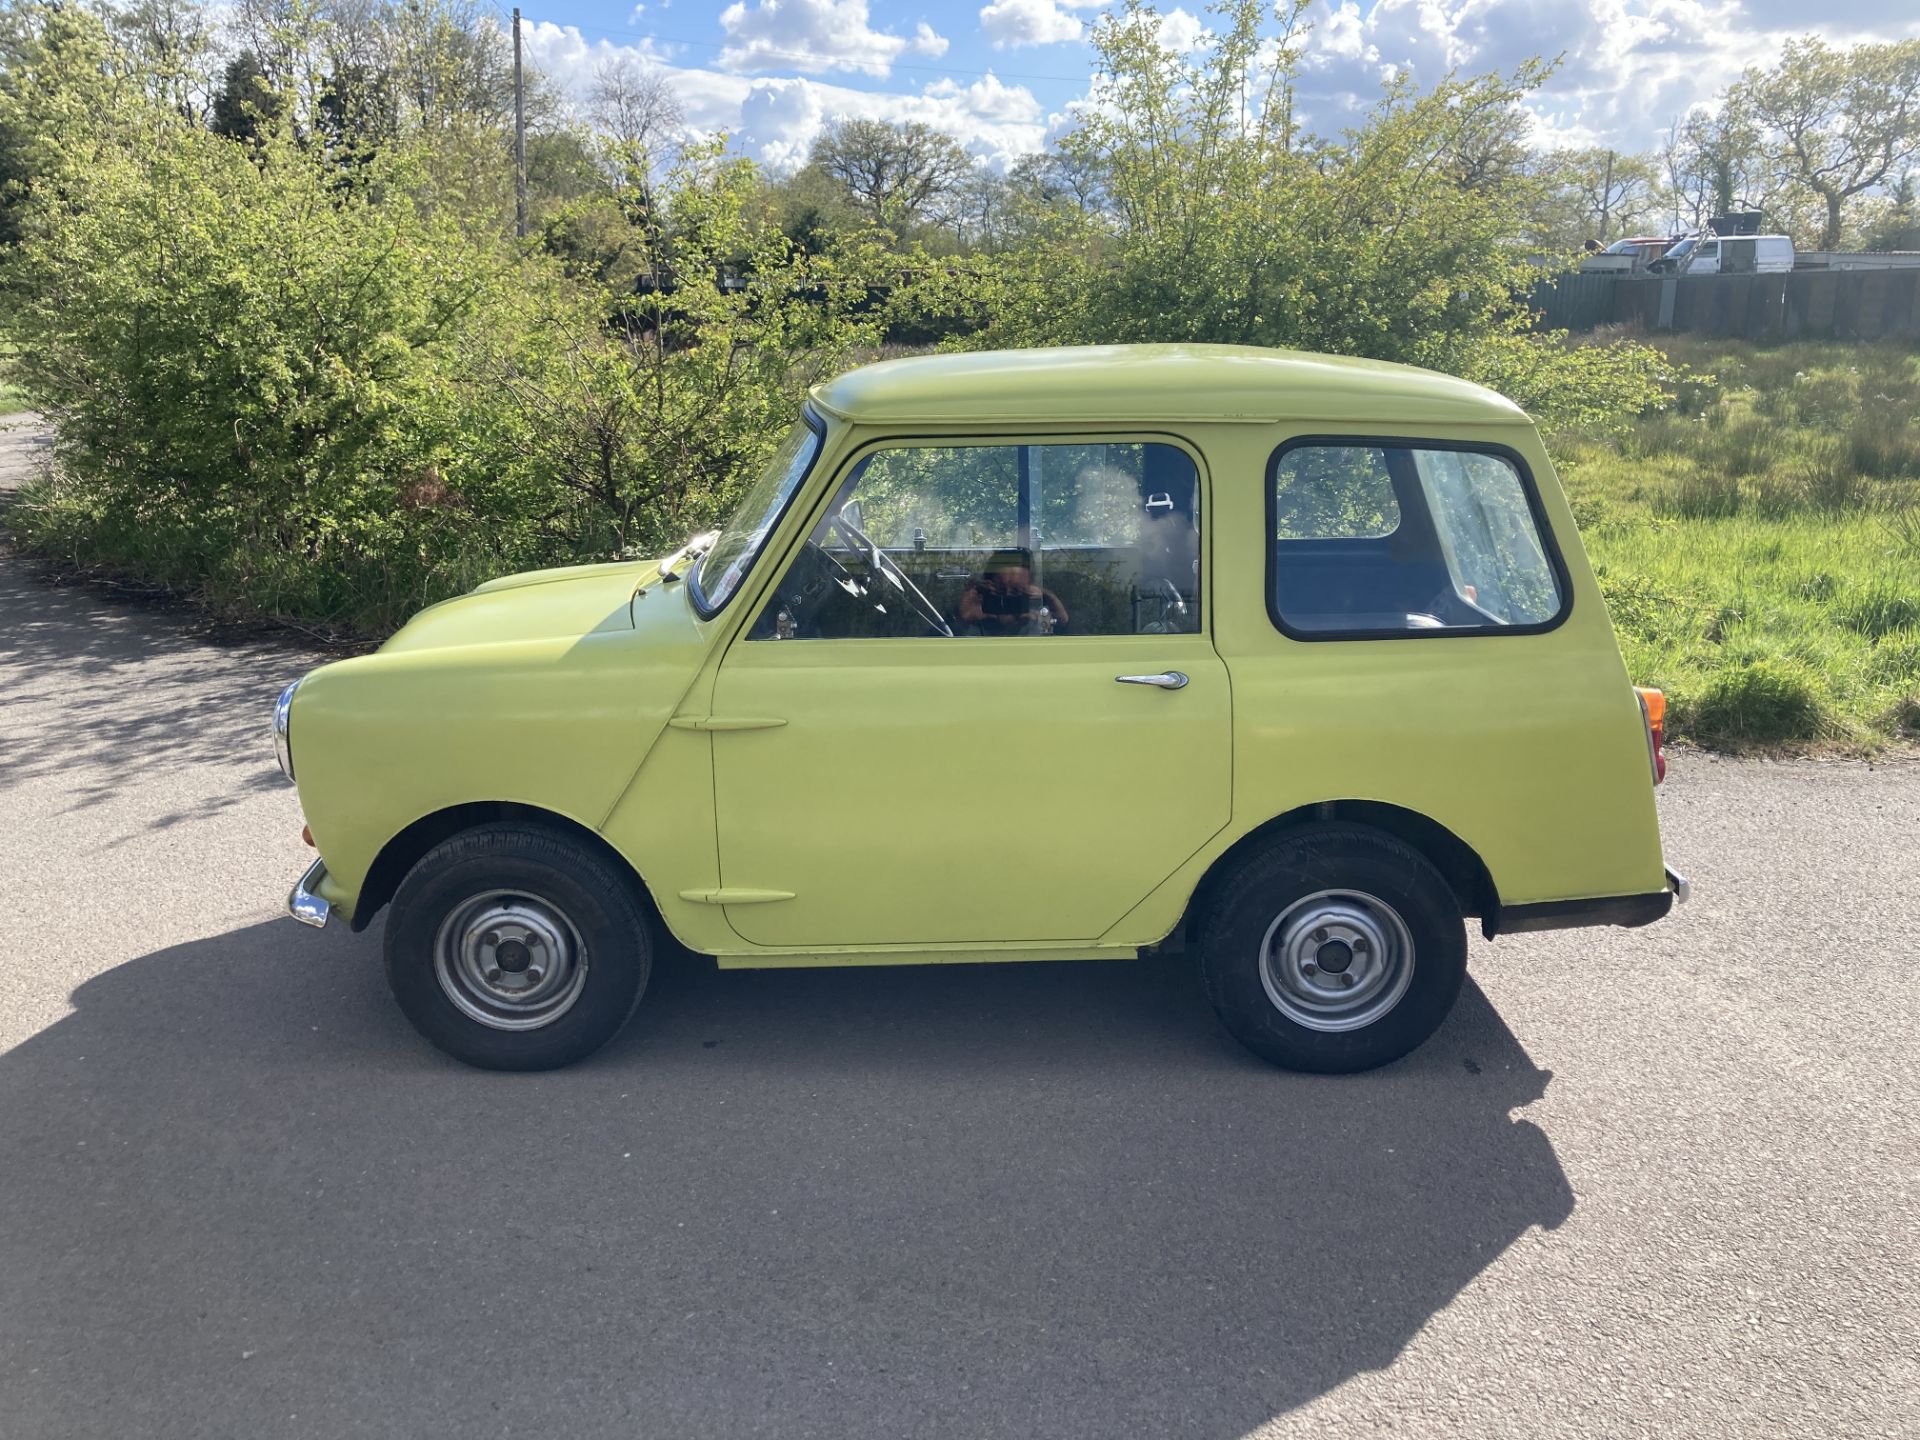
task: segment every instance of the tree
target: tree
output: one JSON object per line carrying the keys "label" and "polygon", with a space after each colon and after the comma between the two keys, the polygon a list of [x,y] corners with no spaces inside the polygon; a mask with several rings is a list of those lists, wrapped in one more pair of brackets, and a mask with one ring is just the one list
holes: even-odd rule
{"label": "tree", "polygon": [[251,50],[243,50],[227,64],[221,85],[211,102],[208,127],[214,133],[234,140],[257,141],[269,130],[283,109],[283,97],[270,83],[258,58]]}
{"label": "tree", "polygon": [[[1568,347],[1531,331],[1534,316],[1519,300],[1538,278],[1514,233],[1517,202],[1530,198],[1532,179],[1462,162],[1500,132],[1548,67],[1532,62],[1510,76],[1450,77],[1426,92],[1399,75],[1361,124],[1336,141],[1300,134],[1292,91],[1299,60],[1297,8],[1285,3],[1274,18],[1258,0],[1232,0],[1210,11],[1218,24],[1193,52],[1173,53],[1160,43],[1160,16],[1142,0],[1129,0],[1094,23],[1099,83],[1078,124],[1059,144],[1078,172],[1099,176],[1106,205],[1095,213],[1061,205],[1003,262],[988,269],[976,298],[978,331],[960,343],[988,346],[1156,341],[1211,341],[1316,350],[1427,365],[1494,385],[1551,424],[1617,423],[1662,395],[1663,358],[1643,344]],[[1279,21],[1283,43],[1270,40],[1270,17]]]}
{"label": "tree", "polygon": [[1084,158],[1077,159],[1060,151],[1024,155],[1008,168],[1007,177],[1010,188],[1030,201],[1045,206],[1067,206],[1084,212],[1099,208],[1104,202],[1103,186],[1099,176]]}
{"label": "tree", "polygon": [[1498,190],[1524,185],[1532,153],[1529,143],[1533,122],[1531,115],[1518,105],[1503,109],[1495,108],[1473,116],[1451,145],[1447,165],[1453,182],[1467,189]]}
{"label": "tree", "polygon": [[615,185],[644,182],[684,127],[683,113],[670,85],[658,69],[640,64],[626,53],[598,64],[589,93],[589,117],[614,147]]}
{"label": "tree", "polygon": [[874,223],[897,230],[943,219],[942,211],[974,169],[973,158],[951,137],[920,122],[893,123],[866,119],[843,119],[829,126],[811,147],[810,161],[845,186],[862,212]]}
{"label": "tree", "polygon": [[399,132],[399,121],[395,109],[395,90],[389,70],[337,55],[319,96],[315,120],[317,129],[335,146],[361,154],[373,146],[396,138]]}
{"label": "tree", "polygon": [[1643,155],[1626,154],[1602,147],[1549,153],[1536,162],[1536,175],[1541,184],[1535,222],[1536,239],[1556,249],[1571,249],[1590,239],[1603,244],[1639,229],[1658,206],[1658,173],[1652,159]]}
{"label": "tree", "polygon": [[1759,135],[1751,116],[1736,94],[1722,96],[1716,109],[1697,109],[1672,123],[1658,156],[1668,210],[1674,230],[1704,228],[1710,218],[1737,210],[1777,210],[1784,204],[1763,155]]}
{"label": "tree", "polygon": [[1830,250],[1840,244],[1846,202],[1881,185],[1920,152],[1920,40],[1860,45],[1844,52],[1832,49],[1814,35],[1787,41],[1779,62],[1772,69],[1750,69],[1732,91],[1765,137],[1769,156],[1785,178],[1817,196],[1825,212],[1818,247]]}
{"label": "tree", "polygon": [[809,254],[821,254],[831,246],[836,236],[863,227],[867,222],[845,186],[818,166],[809,164],[765,184],[765,199],[782,231],[796,247]]}
{"label": "tree", "polygon": [[130,9],[108,13],[108,22],[147,85],[151,98],[191,124],[204,119],[214,91],[215,29],[209,9],[193,0],[141,0]]}
{"label": "tree", "polygon": [[808,388],[880,342],[893,309],[907,302],[895,261],[864,228],[839,233],[818,254],[801,251],[787,238],[764,203],[758,171],[715,141],[689,147],[664,179],[661,221],[634,228],[632,239],[646,284],[623,298],[611,323],[602,300],[565,287],[529,285],[526,321],[507,329],[498,348],[473,362],[491,400],[484,422],[492,440],[516,456],[515,465],[579,502],[585,517],[578,528],[607,550],[657,554],[718,517],[797,413]]}
{"label": "tree", "polygon": [[70,4],[27,3],[0,9],[0,245],[23,239],[37,214],[58,204],[65,192],[120,141],[126,124],[140,116],[142,91],[125,53],[95,14]]}
{"label": "tree", "polygon": [[1864,248],[1871,250],[1911,251],[1920,249],[1920,175],[1908,168],[1891,185],[1883,203],[1866,227],[1863,237]]}

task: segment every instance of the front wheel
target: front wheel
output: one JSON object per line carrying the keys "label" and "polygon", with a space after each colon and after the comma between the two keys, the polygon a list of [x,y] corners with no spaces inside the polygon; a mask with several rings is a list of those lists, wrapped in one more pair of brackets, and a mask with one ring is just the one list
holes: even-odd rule
{"label": "front wheel", "polygon": [[600,1048],[626,1024],[644,991],[651,965],[650,926],[629,881],[595,851],[561,834],[530,826],[505,824],[476,828],[446,840],[418,861],[398,890],[386,925],[384,950],[388,982],[404,1014],[422,1035],[446,1053],[473,1066],[503,1070],[543,1070],[571,1064]]}
{"label": "front wheel", "polygon": [[1450,1012],[1465,976],[1466,942],[1459,906],[1447,882],[1424,856],[1394,837],[1358,825],[1328,825],[1284,833],[1247,856],[1213,893],[1200,925],[1201,966],[1210,1000],[1230,1032],[1251,1051],[1284,1068],[1317,1072],[1350,1072],[1374,1068],[1406,1055],[1430,1036]]}

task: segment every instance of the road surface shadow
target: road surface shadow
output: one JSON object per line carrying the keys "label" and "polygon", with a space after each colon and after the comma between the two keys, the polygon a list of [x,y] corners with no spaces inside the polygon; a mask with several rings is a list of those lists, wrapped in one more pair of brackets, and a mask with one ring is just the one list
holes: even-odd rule
{"label": "road surface shadow", "polygon": [[274,922],[159,952],[109,971],[76,992],[74,1013],[0,1058],[0,1409],[18,1434],[507,1434],[720,1436],[1236,1436],[1397,1355],[1419,1329],[1523,1233],[1567,1218],[1573,1196],[1546,1135],[1513,1115],[1548,1083],[1471,982],[1444,1031],[1408,1061],[1364,1077],[1307,1078],[1262,1067],[1223,1035],[1186,970],[1168,961],[723,974],[690,957],[665,962],[633,1028],[598,1058],[567,1072],[518,1078],[464,1070],[419,1043],[385,995],[375,941]]}
{"label": "road surface shadow", "polygon": [[324,657],[266,641],[209,646],[205,625],[102,600],[77,589],[43,585],[0,545],[0,667],[8,679],[0,691],[0,725],[8,736],[0,748],[0,785],[46,775],[89,777],[70,787],[75,810],[110,799],[158,766],[247,763],[250,773],[236,782],[229,800],[208,803],[209,810],[284,783],[273,764],[265,732],[277,691]]}

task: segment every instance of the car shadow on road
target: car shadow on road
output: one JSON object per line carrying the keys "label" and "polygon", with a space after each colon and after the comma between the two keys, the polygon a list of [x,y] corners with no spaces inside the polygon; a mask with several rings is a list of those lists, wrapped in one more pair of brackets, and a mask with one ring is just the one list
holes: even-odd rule
{"label": "car shadow on road", "polygon": [[374,941],[274,922],[166,950],[117,967],[79,989],[72,1013],[0,1058],[0,1356],[0,1401],[22,1433],[484,1433],[885,1436],[1238,1435],[1393,1357],[1517,1238],[1569,1216],[1572,1193],[1546,1135],[1513,1113],[1548,1083],[1471,982],[1444,1031],[1408,1061],[1362,1077],[1282,1074],[1249,1059],[1220,1031],[1187,971],[1172,961],[726,973],[693,958],[665,960],[634,1027],[598,1057],[565,1073],[513,1077],[463,1070],[417,1042],[386,997]]}

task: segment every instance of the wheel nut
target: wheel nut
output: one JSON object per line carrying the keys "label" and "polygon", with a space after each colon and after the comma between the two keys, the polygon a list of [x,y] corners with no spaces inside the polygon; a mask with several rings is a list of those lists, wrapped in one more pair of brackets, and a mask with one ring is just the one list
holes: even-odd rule
{"label": "wheel nut", "polygon": [[1315,942],[1320,943],[1325,943],[1328,938],[1328,932],[1326,928],[1322,927],[1315,930],[1312,937]]}
{"label": "wheel nut", "polygon": [[532,967],[525,972],[529,983],[538,983],[543,978],[544,972],[540,967]]}
{"label": "wheel nut", "polygon": [[489,968],[485,973],[485,978],[489,984],[501,984],[503,977],[503,972],[498,968]]}
{"label": "wheel nut", "polygon": [[1356,982],[1356,978],[1351,972],[1341,974],[1340,980],[1343,987],[1351,988]]}
{"label": "wheel nut", "polygon": [[1302,966],[1303,974],[1310,976],[1316,976],[1319,972],[1319,968],[1314,962],[1307,962]]}
{"label": "wheel nut", "polygon": [[1352,950],[1357,954],[1366,952],[1369,949],[1367,940],[1363,937],[1356,937],[1351,944]]}
{"label": "wheel nut", "polygon": [[497,947],[500,942],[500,937],[498,931],[490,930],[483,934],[482,938],[482,942],[485,946],[492,947]]}

